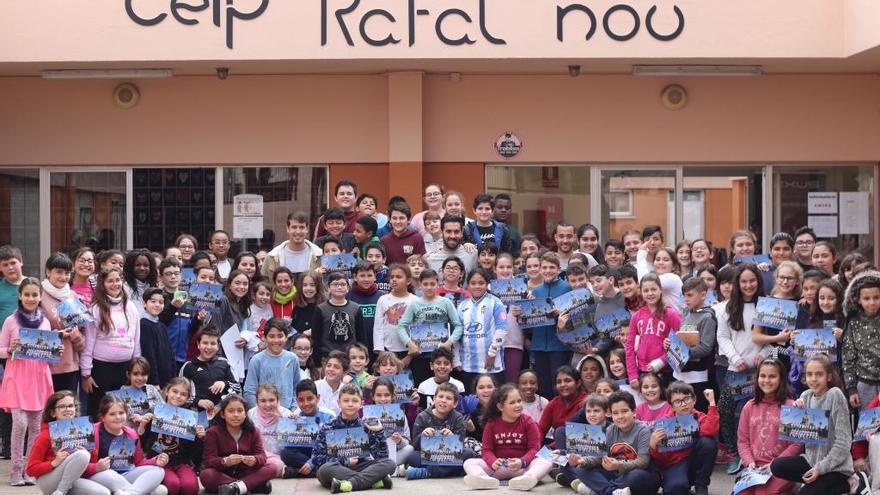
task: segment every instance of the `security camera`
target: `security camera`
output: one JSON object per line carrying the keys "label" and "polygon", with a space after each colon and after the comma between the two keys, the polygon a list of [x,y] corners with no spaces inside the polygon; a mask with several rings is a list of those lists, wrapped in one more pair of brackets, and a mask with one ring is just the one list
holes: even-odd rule
{"label": "security camera", "polygon": [[579,65],[569,65],[568,68],[569,73],[571,77],[575,77],[579,76],[581,70],[581,66]]}
{"label": "security camera", "polygon": [[216,72],[218,79],[223,80],[227,79],[229,74],[229,69],[225,67],[221,67],[216,69]]}

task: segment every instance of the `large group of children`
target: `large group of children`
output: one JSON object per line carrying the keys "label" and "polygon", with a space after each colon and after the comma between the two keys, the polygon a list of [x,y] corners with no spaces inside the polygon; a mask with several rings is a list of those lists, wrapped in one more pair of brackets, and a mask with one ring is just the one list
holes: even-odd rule
{"label": "large group of children", "polygon": [[[732,234],[728,264],[705,238],[666,248],[662,230],[652,225],[600,244],[598,228],[558,222],[553,231],[554,250],[545,249],[534,234],[521,235],[509,221],[512,197],[480,195],[473,201],[474,219],[467,219],[462,195],[432,184],[425,189],[426,211],[414,215],[403,198],[393,198],[385,216],[371,194],[356,195],[356,185],[342,180],[334,190],[338,207],[327,210],[312,231],[307,215],[292,212],[287,221],[288,239],[273,249],[229,256],[231,239],[223,230],[212,233],[204,252],[194,237],[183,233],[165,253],[78,250],[46,260],[43,281],[22,275],[21,253],[14,246],[0,246],[0,359],[5,359],[0,396],[0,455],[12,459],[11,485],[37,485],[45,495],[195,495],[201,489],[226,495],[270,492],[273,478],[313,477],[333,493],[392,488],[393,480],[460,477],[467,488],[530,490],[548,477],[565,489],[587,495],[707,494],[715,463],[726,464],[729,475],[743,469],[769,468],[770,480],[745,491],[746,495],[880,493],[880,434],[853,442],[854,416],[880,404],[880,275],[864,256],[853,252],[840,261],[834,244],[818,240],[810,228],[772,236],[768,258],[754,264],[758,241],[751,231]],[[589,289],[596,304],[586,323],[596,329],[589,342],[573,346],[558,338],[574,326],[567,311],[552,313],[546,324],[522,329],[523,307],[495,296],[492,285],[515,277],[524,279],[529,300],[549,300],[579,289]],[[134,414],[114,390],[143,390],[150,402],[203,412],[211,423],[197,425],[193,440],[153,431],[154,410]],[[780,440],[781,410],[790,405],[827,411],[827,442],[805,444]],[[49,427],[53,422],[87,415],[94,421],[94,449],[56,451]],[[21,329],[55,330],[61,334],[61,360],[56,363],[19,358]],[[796,300],[799,310],[796,325],[779,331],[752,324],[758,297]],[[567,449],[566,423],[598,425],[605,431],[607,452],[585,457]],[[832,356],[820,353],[801,360],[791,350],[798,329],[831,328],[839,346]],[[676,416],[695,416],[700,429],[691,447],[670,452],[662,448],[669,432],[654,424]],[[216,308],[193,307],[181,285],[182,270],[191,269],[195,282],[223,285]],[[279,442],[279,422],[312,417],[320,425],[310,446],[288,446]],[[459,463],[428,463],[422,450],[432,436],[460,441]],[[404,410],[403,427],[392,432],[364,413],[364,405],[387,405]],[[335,430],[363,429],[367,447],[352,457],[330,440]],[[82,300],[92,320],[80,326],[66,325],[55,307],[68,299]],[[666,360],[672,334],[691,333],[688,361],[674,370]],[[137,442],[126,470],[115,470],[109,447],[123,437]],[[349,272],[332,270],[321,257],[353,252],[359,261]],[[446,331],[430,349],[412,331],[426,325]],[[745,377],[755,392],[744,397],[732,383]],[[242,378],[230,363],[232,352],[245,368]]]}

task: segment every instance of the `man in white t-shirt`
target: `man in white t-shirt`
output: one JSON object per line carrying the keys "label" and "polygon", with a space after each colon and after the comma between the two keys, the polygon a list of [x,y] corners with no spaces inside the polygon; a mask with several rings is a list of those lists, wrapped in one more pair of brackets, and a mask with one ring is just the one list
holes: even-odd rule
{"label": "man in white t-shirt", "polygon": [[429,267],[440,274],[443,262],[448,258],[456,256],[460,258],[464,264],[467,274],[476,267],[477,259],[477,254],[475,246],[471,244],[463,244],[464,226],[464,218],[457,216],[445,215],[441,220],[441,228],[443,240],[443,247],[439,250],[431,253],[426,256]]}
{"label": "man in white t-shirt", "polygon": [[285,266],[295,274],[318,269],[320,265],[321,248],[311,242],[307,239],[309,231],[309,216],[303,212],[295,212],[288,215],[286,230],[289,238],[271,250],[268,254],[262,266],[262,275],[271,278],[273,272],[280,266]]}

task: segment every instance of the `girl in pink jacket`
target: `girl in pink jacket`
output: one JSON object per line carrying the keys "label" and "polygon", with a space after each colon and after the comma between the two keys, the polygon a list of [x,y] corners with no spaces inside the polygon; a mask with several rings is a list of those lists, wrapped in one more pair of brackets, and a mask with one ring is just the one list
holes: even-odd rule
{"label": "girl in pink jacket", "polygon": [[[795,456],[802,452],[802,444],[778,440],[781,406],[794,404],[790,397],[788,378],[781,362],[775,359],[766,359],[760,364],[756,378],[755,397],[744,406],[739,421],[737,442],[739,456],[744,467],[755,468],[767,467],[776,457]],[[792,493],[794,486],[791,482],[772,476],[767,484],[745,489],[740,495],[779,495]]]}
{"label": "girl in pink jacket", "polygon": [[665,305],[662,299],[662,290],[659,277],[651,272],[643,276],[640,282],[641,295],[645,302],[644,306],[633,314],[626,336],[625,348],[628,379],[632,388],[638,390],[639,385],[638,380],[640,373],[651,372],[662,374],[671,373],[667,365],[663,343],[671,332],[678,332],[682,318],[674,308]]}

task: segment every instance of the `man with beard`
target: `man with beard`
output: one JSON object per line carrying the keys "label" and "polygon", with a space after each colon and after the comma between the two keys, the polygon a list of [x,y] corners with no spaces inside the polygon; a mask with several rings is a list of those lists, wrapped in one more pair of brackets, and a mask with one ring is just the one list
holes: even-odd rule
{"label": "man with beard", "polygon": [[475,249],[466,249],[466,245],[463,244],[464,226],[464,218],[457,216],[445,215],[441,220],[441,228],[443,240],[443,247],[439,250],[427,255],[427,259],[429,267],[440,273],[442,269],[443,262],[448,258],[456,256],[460,258],[464,263],[467,274],[476,267],[477,254]]}
{"label": "man with beard", "polygon": [[557,247],[556,253],[559,259],[561,269],[565,270],[572,255],[577,242],[576,230],[574,225],[563,220],[556,225],[554,232],[554,237]]}

